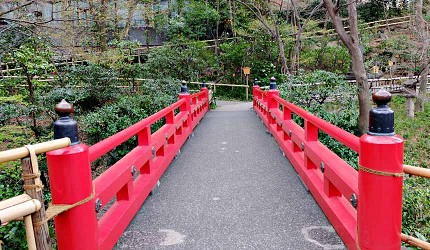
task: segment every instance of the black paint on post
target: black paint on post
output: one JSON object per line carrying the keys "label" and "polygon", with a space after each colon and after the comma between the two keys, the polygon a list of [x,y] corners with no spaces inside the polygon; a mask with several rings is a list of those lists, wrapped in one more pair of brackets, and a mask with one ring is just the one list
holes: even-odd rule
{"label": "black paint on post", "polygon": [[188,93],[188,88],[187,87],[186,82],[184,79],[182,82],[181,89],[181,93]]}
{"label": "black paint on post", "polygon": [[56,113],[60,116],[58,120],[54,122],[54,139],[59,139],[67,137],[71,139],[71,145],[75,145],[80,143],[78,136],[78,129],[77,122],[69,116],[74,112],[73,106],[67,102],[63,99],[60,103],[55,106]]}
{"label": "black paint on post", "polygon": [[205,88],[206,86],[206,81],[203,80],[201,87],[201,88]]}
{"label": "black paint on post", "polygon": [[388,104],[391,100],[391,94],[387,91],[382,89],[372,95],[372,100],[376,103],[377,107],[372,109],[369,116],[369,130],[368,134],[375,136],[389,136],[394,135],[394,111],[389,108]]}
{"label": "black paint on post", "polygon": [[270,89],[277,89],[276,82],[276,81],[275,77],[271,77],[270,80]]}

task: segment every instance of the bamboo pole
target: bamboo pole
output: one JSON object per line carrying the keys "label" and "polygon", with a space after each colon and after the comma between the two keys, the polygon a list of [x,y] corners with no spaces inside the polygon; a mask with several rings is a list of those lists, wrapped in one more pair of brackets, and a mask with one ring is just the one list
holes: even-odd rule
{"label": "bamboo pole", "polygon": [[0,202],[0,210],[2,210],[13,206],[17,204],[23,203],[32,199],[29,195],[25,194],[21,194],[23,195],[16,196],[6,200]]}
{"label": "bamboo pole", "polygon": [[[32,146],[34,149],[36,154],[44,153],[50,151],[66,147],[70,145],[70,139],[68,138],[61,138],[63,139],[59,139],[51,141],[39,143]],[[28,156],[29,154],[28,149],[24,147],[20,147],[22,148],[18,148],[0,152],[0,163],[11,161],[23,158]]]}
{"label": "bamboo pole", "polygon": [[[49,233],[48,222],[40,223],[46,219],[45,207],[43,205],[39,210],[31,215],[32,220],[35,225],[33,228],[36,245],[37,249],[52,249],[51,245],[51,241]],[[22,168],[23,176],[27,175],[36,174],[38,173],[34,173],[30,157],[22,158]],[[31,198],[36,199],[42,204],[44,204],[43,193],[41,189],[29,189],[25,191]],[[24,178],[24,185],[35,185],[36,183],[35,179],[28,178]]]}
{"label": "bamboo pole", "polygon": [[21,217],[29,215],[37,211],[41,208],[41,204],[38,200],[32,199],[21,203],[18,203],[14,205],[1,210],[0,211],[0,224],[6,223],[12,221]]}
{"label": "bamboo pole", "polygon": [[33,229],[32,220],[30,215],[28,215],[24,217],[25,228],[26,234],[26,238],[29,250],[37,250],[34,233]]}
{"label": "bamboo pole", "polygon": [[406,243],[413,246],[418,247],[422,249],[426,249],[429,250],[430,248],[430,243],[419,239],[402,233],[401,236],[401,240]]}
{"label": "bamboo pole", "polygon": [[430,178],[430,169],[422,168],[408,165],[404,165],[404,171],[405,173],[417,176],[428,178]]}

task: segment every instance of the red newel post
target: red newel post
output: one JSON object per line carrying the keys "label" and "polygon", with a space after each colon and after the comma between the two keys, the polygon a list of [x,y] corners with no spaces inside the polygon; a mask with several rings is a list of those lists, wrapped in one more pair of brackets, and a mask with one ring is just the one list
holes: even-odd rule
{"label": "red newel post", "polygon": [[259,99],[260,98],[258,94],[259,89],[260,91],[259,82],[257,78],[255,78],[254,80],[253,91],[252,89],[253,100],[253,104],[254,108],[256,106],[256,102],[255,98]]}
{"label": "red newel post", "polygon": [[191,106],[191,96],[188,92],[188,87],[187,89],[186,81],[182,81],[181,91],[179,95],[179,99],[185,99],[185,103],[180,106],[180,111],[183,112],[187,112],[188,117],[187,120],[187,127],[190,127],[192,123]]}
{"label": "red newel post", "polygon": [[203,81],[201,91],[203,91],[204,95],[203,93],[203,99],[207,99],[207,102],[209,102],[209,91],[206,85],[206,83],[207,82]]}
{"label": "red newel post", "polygon": [[271,77],[270,82],[270,88],[267,94],[268,100],[267,99],[268,114],[267,112],[268,124],[270,125],[275,123],[274,119],[272,116],[271,112],[275,111],[275,110],[279,109],[279,105],[278,102],[273,99],[274,96],[279,96],[279,90],[277,90],[276,81],[275,77]]}
{"label": "red newel post", "polygon": [[[70,147],[52,151],[47,153],[48,170],[53,204],[72,204],[90,197],[93,191],[93,186],[88,151],[88,146],[79,142],[78,138],[76,121],[70,118],[70,115],[73,111],[73,107],[64,100],[56,106],[56,111],[60,117],[54,124],[54,138],[70,137],[72,144]],[[81,205],[75,207],[59,215],[55,219],[55,226],[58,245],[58,249],[79,249],[84,250],[97,249],[97,218],[95,210],[95,202],[94,199]]]}
{"label": "red newel post", "polygon": [[[404,140],[399,136],[394,134],[394,113],[387,105],[391,98],[391,94],[384,90],[379,90],[373,97],[373,101],[377,104],[377,108],[370,110],[369,127],[369,131],[367,135],[363,135],[360,139],[358,186],[359,189],[357,217],[358,223],[358,245],[362,250],[367,249],[400,249],[401,245],[402,199],[403,171],[403,164]],[[350,198],[353,202],[354,197]]]}

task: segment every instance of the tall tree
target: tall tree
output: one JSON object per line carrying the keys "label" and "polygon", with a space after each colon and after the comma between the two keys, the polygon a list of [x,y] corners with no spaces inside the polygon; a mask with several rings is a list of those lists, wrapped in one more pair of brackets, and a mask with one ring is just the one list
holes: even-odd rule
{"label": "tall tree", "polygon": [[420,46],[420,53],[421,71],[419,77],[419,89],[418,96],[416,104],[416,111],[424,111],[424,104],[426,97],[426,93],[428,81],[429,67],[429,47],[430,43],[428,31],[428,25],[426,21],[423,16],[423,0],[416,0],[415,9],[416,29],[415,33],[416,33],[419,40]]}
{"label": "tall tree", "polygon": [[297,0],[291,0],[291,4],[293,9],[293,15],[292,19],[294,18],[297,25],[297,31],[295,37],[294,49],[291,58],[291,66],[290,71],[292,72],[296,72],[299,68],[299,62],[302,39],[302,35],[303,31],[306,27],[309,21],[315,13],[315,12],[319,10],[323,3],[322,2],[315,6],[312,10],[308,16],[308,17],[302,24],[301,22],[301,18],[296,1]]}
{"label": "tall tree", "polygon": [[363,59],[363,54],[360,43],[357,17],[356,2],[355,0],[346,0],[346,6],[348,11],[349,33],[347,33],[343,25],[341,16],[340,15],[340,8],[342,7],[339,0],[337,0],[334,4],[332,0],[323,0],[324,4],[337,33],[341,40],[347,48],[352,60],[352,67],[358,89],[359,112],[358,127],[361,133],[365,133],[368,131],[369,119],[370,104],[369,85]]}
{"label": "tall tree", "polygon": [[[273,11],[274,4],[270,1],[265,0],[249,1],[235,0],[247,8],[248,8],[260,22],[268,33],[270,35],[277,41],[279,50],[279,57],[281,60],[281,73],[285,74],[289,73],[286,56],[285,55],[285,48],[283,40],[280,31],[278,19],[276,15]],[[282,9],[282,2],[280,5],[280,9]]]}

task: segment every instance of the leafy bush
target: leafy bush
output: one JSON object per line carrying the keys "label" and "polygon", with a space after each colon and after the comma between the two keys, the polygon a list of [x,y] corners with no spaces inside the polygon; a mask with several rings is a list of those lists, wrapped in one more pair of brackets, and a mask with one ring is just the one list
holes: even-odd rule
{"label": "leafy bush", "polygon": [[186,45],[173,45],[151,50],[148,55],[148,59],[144,65],[142,73],[144,78],[158,79],[166,77],[189,80],[197,80],[201,77],[207,77],[213,75],[216,70],[218,69],[217,60],[210,51],[206,48],[206,44],[202,42],[191,42]]}
{"label": "leafy bush", "polygon": [[307,69],[320,69],[333,72],[346,74],[350,69],[351,59],[349,54],[347,50],[344,46],[331,46],[325,45],[318,48],[309,48],[303,51],[302,55],[300,60],[303,67]]}
{"label": "leafy bush", "polygon": [[[179,81],[171,79],[170,81],[166,80],[158,81],[148,81],[144,86],[147,91],[143,91],[143,95],[125,96],[120,97],[118,101],[114,103],[106,105],[82,117],[82,130],[86,135],[86,139],[89,144],[94,144],[128,127],[149,116],[166,107],[176,101],[179,90]],[[135,137],[119,146],[109,154],[108,165],[123,156],[136,146],[136,139]],[[160,122],[151,128],[155,131],[163,124]]]}
{"label": "leafy bush", "polygon": [[[56,83],[64,88],[61,90],[54,90],[49,95],[53,97],[60,92],[66,94],[74,99],[73,101],[75,105],[79,106],[79,108],[85,111],[89,111],[102,106],[108,102],[114,101],[120,93],[116,87],[118,75],[116,71],[99,65],[91,64],[87,66],[77,66],[66,68],[63,71],[59,72],[58,79]],[[55,98],[55,102],[60,101]]]}
{"label": "leafy bush", "polygon": [[169,38],[172,38],[184,36],[189,38],[198,40],[213,37],[214,30],[220,17],[219,13],[211,6],[202,2],[193,1],[188,4],[183,15],[173,18],[170,22],[169,29],[167,30]]}
{"label": "leafy bush", "polygon": [[[285,99],[294,104],[305,109],[311,113],[351,133],[355,133],[357,129],[358,108],[355,96],[356,94],[356,87],[348,83],[340,76],[332,72],[320,71],[316,71],[308,74],[300,74],[296,76],[289,76],[286,82],[279,86],[280,95]],[[357,154],[321,131],[319,133],[319,140],[340,157],[346,161],[355,168],[357,168]],[[303,122],[299,119],[295,119],[299,124],[303,125]],[[301,83],[301,87],[296,85]]]}
{"label": "leafy bush", "polygon": [[[430,102],[425,103],[425,112],[417,112],[414,119],[407,117],[405,106],[405,97],[395,96],[390,105],[395,112],[395,131],[405,139],[404,162],[406,164],[427,168],[430,168],[430,127],[428,124],[430,116]],[[405,176],[403,192],[403,218],[402,229],[404,233],[420,238],[426,237],[427,241],[430,239],[430,180],[425,178]]]}
{"label": "leafy bush", "polygon": [[22,104],[18,103],[1,103],[0,106],[0,125],[4,126],[4,125],[8,124],[11,120],[13,120],[19,124],[22,122],[19,118],[28,116],[29,114],[29,108]]}
{"label": "leafy bush", "polygon": [[[23,193],[21,175],[21,167],[4,167],[0,166],[0,199],[4,200]],[[0,226],[0,239],[4,240],[4,244],[5,249],[26,249],[27,247],[25,232],[25,230],[22,222],[13,222],[4,226]]]}

